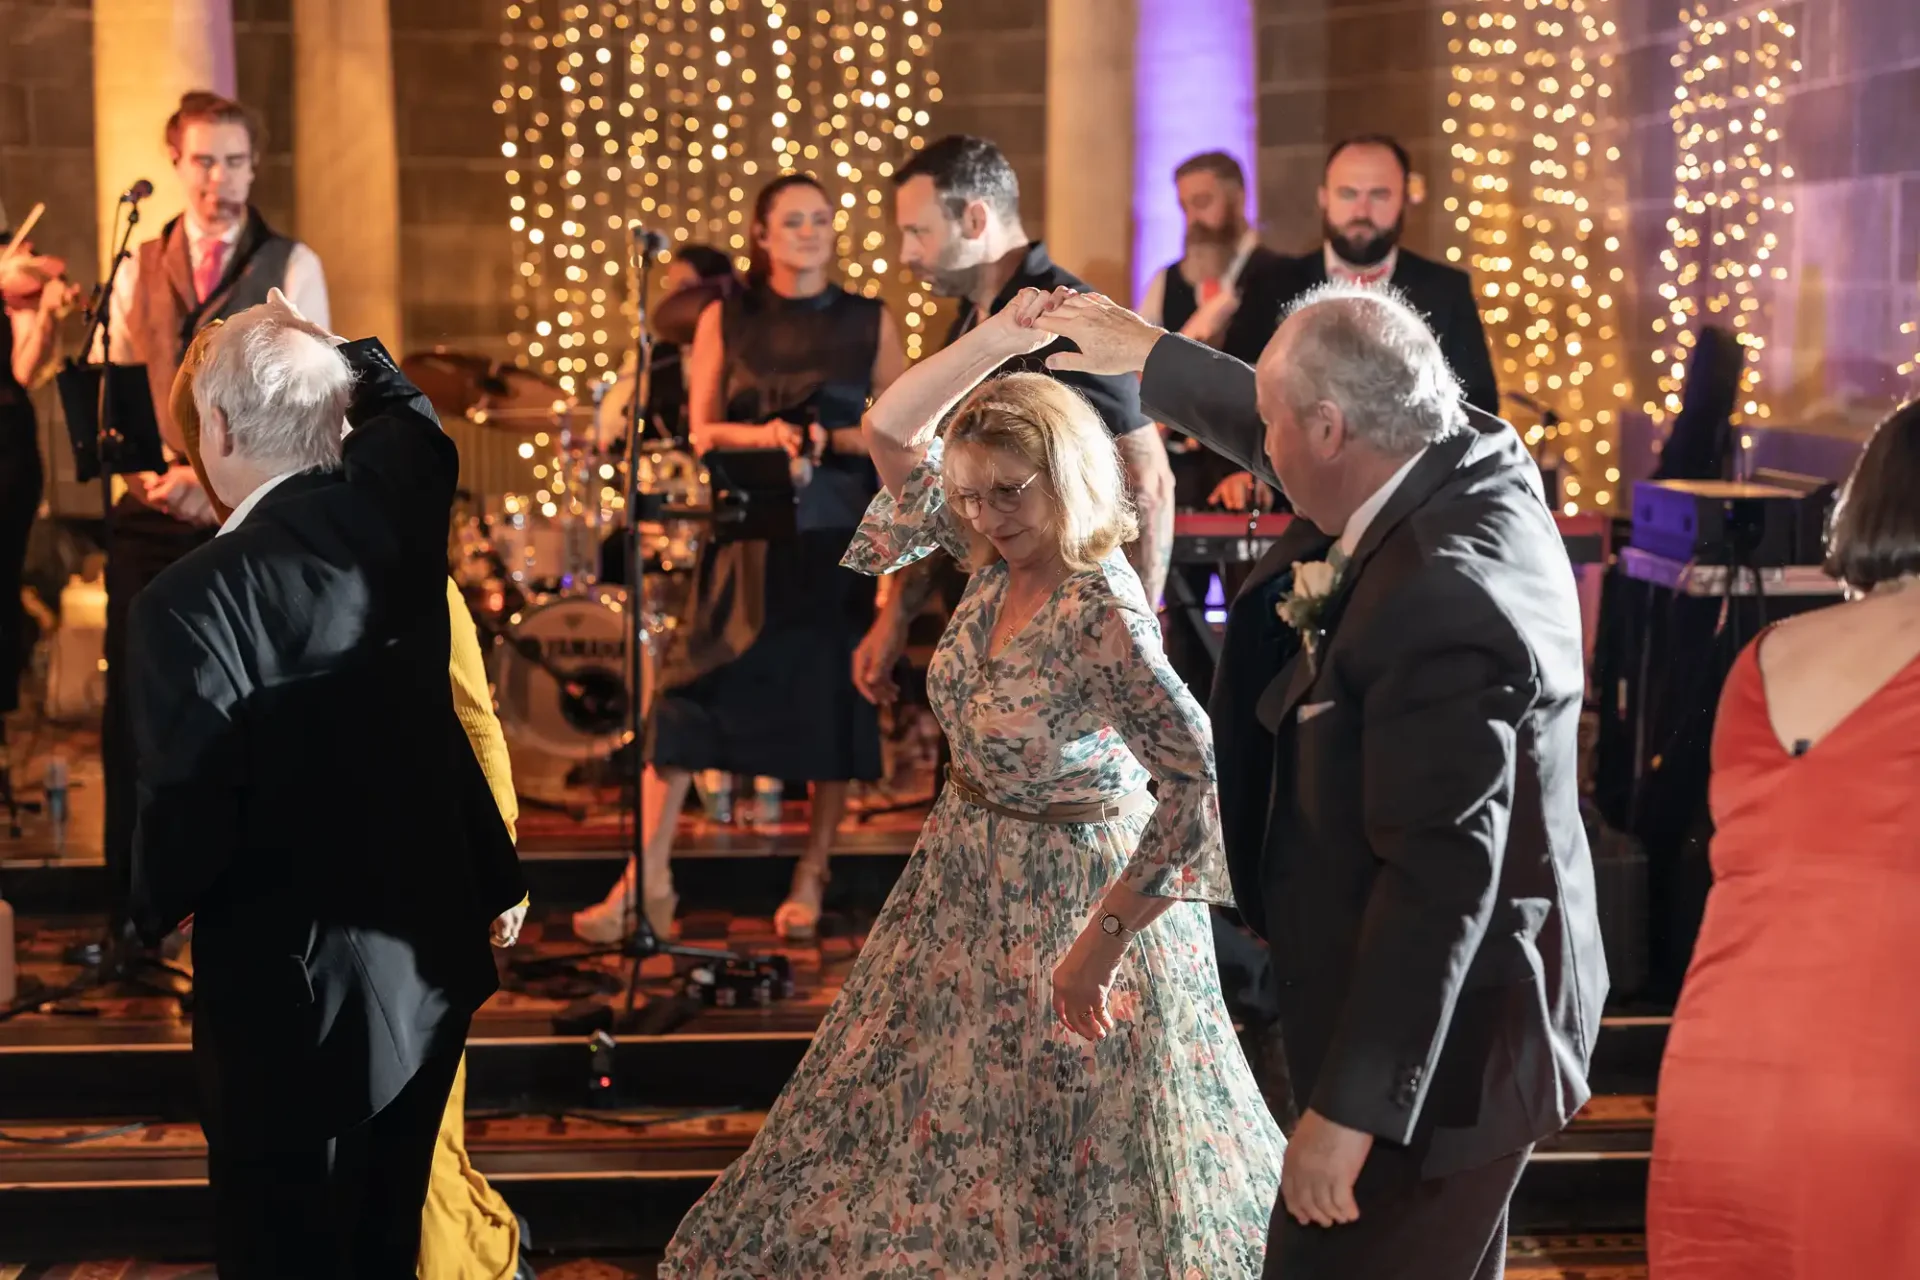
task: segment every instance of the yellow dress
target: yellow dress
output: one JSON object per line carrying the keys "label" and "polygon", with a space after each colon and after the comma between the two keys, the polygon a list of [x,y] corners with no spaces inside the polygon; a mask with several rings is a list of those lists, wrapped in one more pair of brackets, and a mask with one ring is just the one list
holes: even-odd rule
{"label": "yellow dress", "polygon": [[[419,1280],[510,1280],[517,1269],[520,1243],[518,1223],[502,1197],[472,1165],[468,1157],[464,1134],[466,1063],[462,1056],[436,1143],[423,1217],[418,1269]],[[494,711],[476,628],[454,581],[447,582],[452,637],[450,669],[456,712],[481,764],[510,834],[515,832],[518,813],[506,744]]]}

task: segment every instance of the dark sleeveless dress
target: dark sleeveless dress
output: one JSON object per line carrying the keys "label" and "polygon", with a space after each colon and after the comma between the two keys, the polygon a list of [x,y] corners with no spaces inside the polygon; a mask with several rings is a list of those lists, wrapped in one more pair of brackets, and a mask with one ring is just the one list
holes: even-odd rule
{"label": "dark sleeveless dress", "polygon": [[44,476],[36,416],[26,391],[14,377],[12,366],[14,336],[10,317],[0,308],[0,715],[18,709],[20,676],[27,656],[26,620],[21,601],[22,574],[29,536],[42,497]]}
{"label": "dark sleeveless dress", "polygon": [[[851,683],[852,654],[873,618],[874,580],[839,565],[879,481],[867,457],[828,453],[799,494],[794,538],[706,547],[695,570],[690,616],[669,634],[649,724],[648,756],[657,767],[723,770],[795,781],[873,780],[882,773],[878,716]],[[723,302],[723,408],[726,421],[760,424],[777,418],[834,428],[858,426],[871,392],[882,305],[832,286],[811,298],[783,298],[761,285]]]}

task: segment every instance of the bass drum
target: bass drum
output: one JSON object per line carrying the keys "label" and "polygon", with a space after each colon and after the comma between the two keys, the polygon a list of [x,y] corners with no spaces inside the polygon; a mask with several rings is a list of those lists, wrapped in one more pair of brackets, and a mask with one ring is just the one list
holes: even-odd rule
{"label": "bass drum", "polygon": [[[629,647],[633,626],[625,591],[609,588],[581,594],[548,598],[508,617],[503,641],[495,650],[494,677],[500,722],[515,759],[517,779],[522,755],[568,764],[606,758],[632,739],[630,726]],[[650,670],[651,646],[647,646],[642,657]],[[643,686],[651,684],[650,671],[643,671]]]}

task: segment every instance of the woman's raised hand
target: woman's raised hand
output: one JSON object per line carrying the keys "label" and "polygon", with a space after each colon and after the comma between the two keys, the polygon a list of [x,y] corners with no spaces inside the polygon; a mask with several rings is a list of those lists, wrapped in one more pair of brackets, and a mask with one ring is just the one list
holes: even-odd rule
{"label": "woman's raised hand", "polygon": [[1040,317],[1052,311],[1073,295],[1074,291],[1063,286],[1050,291],[1033,288],[1022,289],[1002,310],[991,317],[976,330],[998,345],[1008,359],[1036,351],[1056,341],[1056,335],[1037,329],[1036,324]]}

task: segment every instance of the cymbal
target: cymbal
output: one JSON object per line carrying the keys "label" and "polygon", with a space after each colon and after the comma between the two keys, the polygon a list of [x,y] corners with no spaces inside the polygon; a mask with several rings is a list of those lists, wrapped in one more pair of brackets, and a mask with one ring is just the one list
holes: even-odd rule
{"label": "cymbal", "polygon": [[465,417],[476,425],[522,434],[557,424],[564,420],[570,422],[591,422],[596,414],[593,406],[560,402],[546,408],[520,407],[493,408],[483,403],[467,411]]}
{"label": "cymbal", "polygon": [[408,354],[401,361],[401,372],[419,388],[442,413],[460,414],[478,403],[483,393],[482,389],[494,362],[487,357],[437,350]]}
{"label": "cymbal", "polygon": [[593,407],[576,404],[573,397],[549,379],[513,364],[478,355],[437,349],[408,355],[401,362],[402,372],[420,388],[442,414],[465,416],[476,424],[513,432],[525,432],[566,419],[591,419]]}
{"label": "cymbal", "polygon": [[666,296],[656,305],[650,318],[654,338],[659,342],[686,345],[693,341],[701,314],[709,304],[724,297],[729,290],[726,282],[689,286]]}

